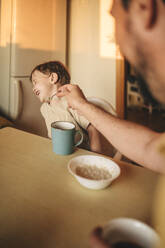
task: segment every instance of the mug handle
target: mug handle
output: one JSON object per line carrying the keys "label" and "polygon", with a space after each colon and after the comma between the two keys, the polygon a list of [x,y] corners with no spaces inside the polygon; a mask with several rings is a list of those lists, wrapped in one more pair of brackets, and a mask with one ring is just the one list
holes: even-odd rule
{"label": "mug handle", "polygon": [[83,142],[83,134],[80,130],[76,130],[75,136],[78,132],[81,136],[81,139],[75,144],[73,145],[77,147],[79,145]]}

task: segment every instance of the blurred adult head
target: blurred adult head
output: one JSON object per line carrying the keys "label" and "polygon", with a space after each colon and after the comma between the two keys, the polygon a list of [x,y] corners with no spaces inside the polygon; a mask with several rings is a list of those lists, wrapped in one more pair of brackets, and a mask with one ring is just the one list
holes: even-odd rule
{"label": "blurred adult head", "polygon": [[165,71],[164,67],[165,61],[165,0],[114,0],[112,8],[111,13],[114,17],[116,21],[116,40],[120,47],[121,52],[130,63],[132,65],[135,67],[144,85],[146,81],[146,84],[149,90],[156,99],[165,104]]}

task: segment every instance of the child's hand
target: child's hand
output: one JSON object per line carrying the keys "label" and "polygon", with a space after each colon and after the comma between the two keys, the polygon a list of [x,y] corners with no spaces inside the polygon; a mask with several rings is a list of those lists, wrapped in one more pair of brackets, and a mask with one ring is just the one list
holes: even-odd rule
{"label": "child's hand", "polygon": [[68,84],[65,85],[59,88],[57,94],[55,94],[59,97],[61,97],[65,96],[68,102],[68,106],[72,108],[73,109],[79,110],[81,109],[81,105],[86,102],[87,102],[87,101],[82,91],[79,87],[78,85]]}

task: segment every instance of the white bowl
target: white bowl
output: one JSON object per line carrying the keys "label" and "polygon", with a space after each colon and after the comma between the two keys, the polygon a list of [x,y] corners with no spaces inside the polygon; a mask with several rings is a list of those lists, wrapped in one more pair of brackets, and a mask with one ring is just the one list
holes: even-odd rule
{"label": "white bowl", "polygon": [[[120,167],[113,161],[109,159],[100,156],[88,155],[81,155],[83,156],[79,156],[75,157],[69,161],[68,166],[69,171],[77,180],[80,184],[87,188],[96,190],[105,188],[115,179],[119,176],[120,172]],[[87,172],[87,175],[85,175],[85,172]]]}
{"label": "white bowl", "polygon": [[127,242],[134,243],[140,246],[141,247],[148,248],[152,248],[157,247],[160,243],[160,239],[158,235],[155,231],[155,230],[143,222],[140,221],[135,219],[129,218],[115,218],[107,223],[103,230],[103,237],[107,242],[107,243],[112,245],[113,244],[119,242]]}

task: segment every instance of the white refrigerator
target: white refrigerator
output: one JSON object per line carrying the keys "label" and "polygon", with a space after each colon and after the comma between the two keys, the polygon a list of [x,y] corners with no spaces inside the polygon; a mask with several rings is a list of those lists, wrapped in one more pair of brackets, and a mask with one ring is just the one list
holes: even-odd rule
{"label": "white refrigerator", "polygon": [[40,113],[40,103],[33,94],[32,90],[32,86],[29,79],[30,73],[35,66],[40,63],[52,60],[58,60],[66,64],[66,38],[67,0],[1,0],[0,3],[0,112],[13,120],[14,124],[20,129],[41,135],[46,136],[46,130],[45,123]]}

